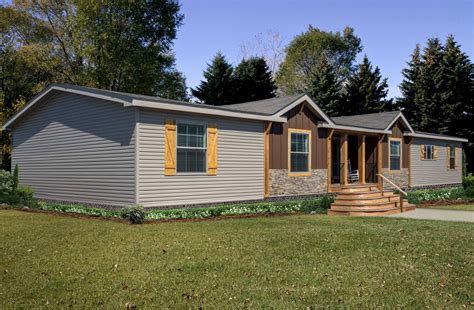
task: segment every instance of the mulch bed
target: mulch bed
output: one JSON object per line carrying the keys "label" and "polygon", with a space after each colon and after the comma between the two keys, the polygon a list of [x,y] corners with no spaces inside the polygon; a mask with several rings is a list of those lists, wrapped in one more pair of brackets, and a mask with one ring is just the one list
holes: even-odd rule
{"label": "mulch bed", "polygon": [[416,207],[421,208],[435,206],[454,205],[459,205],[470,204],[474,203],[474,199],[469,199],[465,200],[449,200],[429,201],[425,201],[423,202],[419,205]]}

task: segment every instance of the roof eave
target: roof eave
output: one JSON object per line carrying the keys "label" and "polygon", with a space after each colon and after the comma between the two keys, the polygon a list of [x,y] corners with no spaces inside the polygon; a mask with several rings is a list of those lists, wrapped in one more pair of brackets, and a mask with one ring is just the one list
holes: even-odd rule
{"label": "roof eave", "polygon": [[10,130],[12,125],[23,115],[29,110],[38,102],[44,97],[52,91],[60,91],[82,95],[115,102],[121,103],[125,106],[130,104],[128,101],[113,97],[105,95],[92,93],[91,92],[68,88],[61,86],[52,84],[54,85],[47,87],[43,92],[41,92],[29,102],[25,106],[2,125],[2,130]]}
{"label": "roof eave", "polygon": [[326,124],[324,123],[319,125],[319,127],[331,129],[345,130],[349,131],[362,132],[370,133],[385,134],[391,134],[391,131],[375,129],[364,128],[351,126],[340,125],[336,125]]}
{"label": "roof eave", "polygon": [[399,114],[395,117],[394,118],[385,129],[386,130],[390,130],[390,129],[400,117],[406,126],[407,126],[411,133],[415,133],[415,132],[401,111],[400,110]]}
{"label": "roof eave", "polygon": [[325,114],[309,96],[305,94],[300,97],[287,106],[281,110],[274,114],[274,116],[278,116],[280,117],[295,107],[304,102],[308,102],[311,108],[325,121],[329,124],[331,125],[335,125],[335,123]]}
{"label": "roof eave", "polygon": [[430,139],[439,140],[453,141],[460,142],[468,142],[468,139],[456,137],[452,137],[438,136],[424,134],[416,133],[407,133],[403,136],[413,137]]}
{"label": "roof eave", "polygon": [[144,100],[134,99],[129,106],[134,106],[138,107],[156,109],[170,111],[175,112],[179,112],[208,115],[226,117],[243,119],[264,121],[279,122],[287,122],[287,118],[275,115],[262,115],[250,113],[234,112],[234,111],[215,109],[211,109],[203,107],[199,107],[191,105],[187,105],[175,104],[157,101],[150,101]]}

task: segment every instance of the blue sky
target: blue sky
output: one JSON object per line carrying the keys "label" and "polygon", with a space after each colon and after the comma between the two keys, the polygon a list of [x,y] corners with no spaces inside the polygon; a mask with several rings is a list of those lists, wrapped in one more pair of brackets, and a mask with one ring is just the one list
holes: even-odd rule
{"label": "blue sky", "polygon": [[434,0],[389,1],[379,0],[347,1],[334,0],[316,1],[302,0],[229,0],[181,0],[182,11],[185,15],[184,24],[179,30],[174,49],[176,54],[178,69],[186,75],[188,87],[196,87],[202,78],[202,72],[209,61],[217,51],[222,51],[231,63],[237,64],[240,60],[242,43],[250,40],[258,34],[270,30],[279,32],[286,44],[295,36],[306,30],[309,24],[324,30],[335,31],[341,30],[346,26],[352,26],[362,41],[364,48],[359,57],[359,61],[365,52],[373,64],[379,66],[384,77],[388,78],[390,88],[389,97],[400,95],[398,86],[402,79],[401,71],[404,67],[417,43],[425,44],[427,38],[435,36],[445,39],[448,34],[453,34],[469,56],[473,61],[473,32],[474,24],[473,1],[448,0],[444,1]]}

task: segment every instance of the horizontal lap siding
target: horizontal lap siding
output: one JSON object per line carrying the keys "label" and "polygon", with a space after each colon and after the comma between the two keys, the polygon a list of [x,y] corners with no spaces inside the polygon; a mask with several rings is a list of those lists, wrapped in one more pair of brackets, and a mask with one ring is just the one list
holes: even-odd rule
{"label": "horizontal lap siding", "polygon": [[[262,199],[264,191],[264,146],[263,123],[187,116],[171,115],[149,110],[140,110],[139,139],[139,203],[147,207],[245,200]],[[193,174],[169,176],[164,176],[164,123],[166,119],[195,122],[206,124],[216,123],[218,130],[218,171],[217,176],[209,176],[205,174]]]}
{"label": "horizontal lap siding", "polygon": [[[411,175],[411,186],[422,186],[433,185],[448,184],[461,183],[462,167],[462,151],[460,143],[428,139],[424,139],[414,138],[411,147]],[[457,156],[459,164],[458,169],[454,170],[447,170],[447,151],[446,146],[451,144],[459,147]],[[429,145],[438,145],[438,160],[420,160],[420,144]]]}
{"label": "horizontal lap siding", "polygon": [[37,198],[75,202],[109,205],[129,205],[134,203],[134,128],[135,120],[134,111],[130,108],[124,108],[121,104],[79,95],[63,93],[56,93],[26,116],[13,131],[13,165],[18,164],[21,184],[32,186]]}

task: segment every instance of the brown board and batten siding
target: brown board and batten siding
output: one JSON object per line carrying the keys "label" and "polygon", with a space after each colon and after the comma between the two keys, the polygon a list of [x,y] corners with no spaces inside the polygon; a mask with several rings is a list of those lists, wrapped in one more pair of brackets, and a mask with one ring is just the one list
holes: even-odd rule
{"label": "brown board and batten siding", "polygon": [[122,104],[75,94],[60,92],[51,92],[42,102],[26,115],[24,119],[13,128],[13,141],[12,164],[19,166],[20,183],[31,186],[35,193],[35,197],[42,199],[84,203],[125,206],[135,203],[134,159],[135,119],[133,108],[124,108]]}
{"label": "brown board and batten siding", "polygon": [[385,136],[382,145],[383,155],[383,159],[382,163],[384,168],[389,168],[389,149],[388,142],[389,138],[398,138],[402,139],[402,168],[409,168],[409,160],[410,162],[409,153],[409,138],[402,136],[405,130],[401,122],[397,122],[392,128],[392,134],[389,136]]}
{"label": "brown board and batten siding", "polygon": [[[258,121],[251,121],[205,116],[178,114],[172,114],[168,112],[146,109],[140,109],[139,114],[138,137],[138,202],[145,207],[153,207],[246,200],[263,199],[264,195],[264,122]],[[208,175],[208,173],[179,173],[167,176],[164,173],[165,125],[166,120],[173,120],[178,123],[195,123],[207,125],[212,124],[216,125],[217,131],[217,175]]]}
{"label": "brown board and batten siding", "polygon": [[284,123],[274,123],[271,128],[269,140],[270,140],[270,169],[288,169],[288,128],[311,130],[312,134],[311,149],[311,165],[312,169],[327,169],[326,140],[326,129],[317,127],[318,119],[306,106],[300,114],[300,107],[296,107],[287,113],[288,121]]}
{"label": "brown board and batten siding", "polygon": [[[457,142],[420,138],[414,137],[411,146],[411,155],[412,165],[411,186],[415,187],[420,186],[455,184],[460,184],[462,180],[462,147],[461,143]],[[432,160],[423,160],[421,154],[421,149],[422,145],[432,145],[436,147],[437,151],[437,157]],[[457,148],[456,154],[457,158],[457,167],[454,169],[448,169],[447,165],[448,161],[447,156],[448,156],[447,147],[447,146],[451,145]]]}

